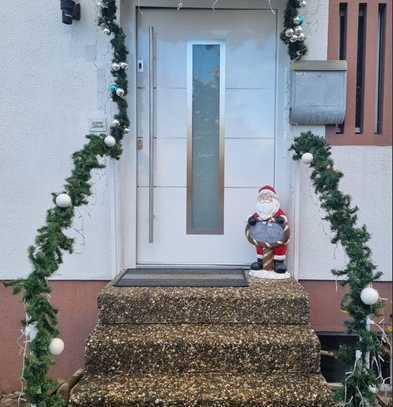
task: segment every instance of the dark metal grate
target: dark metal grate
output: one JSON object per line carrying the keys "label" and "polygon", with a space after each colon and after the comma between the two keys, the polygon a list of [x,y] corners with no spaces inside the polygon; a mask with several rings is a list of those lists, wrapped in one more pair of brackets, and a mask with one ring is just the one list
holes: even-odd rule
{"label": "dark metal grate", "polygon": [[142,268],[138,269],[129,269],[113,282],[114,287],[247,287],[248,285],[246,270],[240,269],[225,269],[171,268]]}

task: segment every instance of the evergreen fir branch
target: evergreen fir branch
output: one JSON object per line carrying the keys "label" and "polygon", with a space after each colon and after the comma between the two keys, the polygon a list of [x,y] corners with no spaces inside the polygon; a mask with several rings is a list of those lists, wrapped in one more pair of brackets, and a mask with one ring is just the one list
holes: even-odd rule
{"label": "evergreen fir branch", "polygon": [[[343,297],[341,301],[341,308],[349,317],[345,324],[348,333],[355,334],[358,339],[354,346],[341,346],[339,353],[339,359],[346,365],[356,366],[351,375],[347,375],[343,383],[346,391],[340,390],[337,394],[338,400],[345,401],[347,407],[358,407],[366,405],[375,405],[375,392],[371,390],[380,384],[380,380],[366,361],[370,355],[379,355],[381,350],[380,341],[376,333],[367,329],[367,320],[370,314],[377,315],[383,306],[382,300],[372,306],[363,303],[359,295],[363,289],[379,279],[382,273],[374,271],[378,268],[371,262],[371,251],[368,245],[370,236],[365,225],[357,226],[357,219],[358,206],[352,206],[351,197],[341,192],[339,188],[339,182],[343,174],[334,168],[334,163],[331,157],[331,148],[323,138],[316,136],[309,131],[296,138],[289,151],[294,151],[293,160],[300,160],[303,154],[307,152],[311,153],[314,157],[310,165],[313,170],[311,174],[311,179],[316,193],[319,197],[322,207],[326,212],[324,219],[330,223],[330,228],[333,234],[332,244],[340,243],[348,257],[348,262],[344,270],[332,270],[333,275],[344,278],[340,283],[349,287],[349,291]],[[357,350],[361,351],[361,359],[355,363]]]}

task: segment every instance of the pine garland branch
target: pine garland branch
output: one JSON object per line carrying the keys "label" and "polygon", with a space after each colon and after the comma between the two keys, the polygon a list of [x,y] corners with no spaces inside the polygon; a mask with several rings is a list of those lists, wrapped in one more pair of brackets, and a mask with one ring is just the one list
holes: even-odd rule
{"label": "pine garland branch", "polygon": [[[112,100],[117,104],[118,112],[113,118],[119,121],[119,125],[111,127],[111,135],[116,139],[116,145],[108,147],[105,141],[106,134],[90,134],[86,136],[87,142],[82,149],[72,155],[73,165],[71,175],[67,178],[62,192],[67,194],[71,198],[72,206],[65,208],[56,206],[57,193],[52,193],[54,206],[47,211],[45,225],[38,229],[34,244],[28,248],[28,256],[32,266],[32,272],[25,278],[5,283],[12,288],[14,294],[21,294],[28,321],[22,321],[24,328],[28,325],[34,326],[37,332],[34,338],[29,342],[22,374],[25,384],[24,394],[27,400],[35,406],[46,407],[57,407],[64,406],[66,402],[54,391],[58,384],[47,376],[49,368],[54,362],[49,350],[50,341],[59,335],[57,316],[57,310],[50,304],[49,297],[51,290],[48,283],[48,278],[55,273],[63,262],[63,253],[72,253],[74,240],[66,235],[65,231],[72,225],[75,213],[75,208],[87,204],[92,191],[92,172],[106,167],[99,160],[103,157],[110,157],[114,159],[119,159],[122,152],[121,140],[128,130],[129,122],[127,111],[127,101],[123,98],[127,93],[127,73],[126,68],[116,71],[112,70],[115,86],[124,90],[124,96],[119,96],[112,90]],[[113,50],[113,63],[122,63],[126,61],[128,52],[125,41],[126,37],[121,27],[116,23],[116,0],[105,0],[104,5],[99,23],[105,25],[113,36],[111,42]]]}
{"label": "pine garland branch", "polygon": [[[368,243],[370,236],[365,225],[357,226],[357,218],[358,207],[352,205],[350,196],[340,191],[339,184],[343,174],[334,167],[334,162],[331,156],[331,148],[322,137],[315,136],[312,132],[307,132],[296,138],[290,149],[293,153],[293,160],[300,160],[304,153],[310,153],[314,156],[310,166],[312,168],[311,179],[316,193],[319,197],[322,207],[326,212],[325,220],[329,222],[332,233],[332,244],[340,243],[348,257],[348,262],[343,270],[331,270],[336,277],[344,277],[340,284],[349,286],[349,291],[342,297],[341,308],[349,317],[345,324],[348,333],[356,334],[358,338],[356,345],[349,347],[341,347],[338,358],[344,363],[355,367],[351,375],[347,376],[343,382],[344,386],[338,393],[338,399],[345,402],[347,407],[357,407],[364,406],[365,401],[371,405],[375,405],[375,391],[380,381],[368,363],[370,355],[379,355],[381,351],[380,341],[376,333],[367,329],[367,320],[370,314],[377,315],[383,306],[382,300],[371,306],[363,303],[360,295],[362,290],[379,279],[383,273],[376,271],[376,265],[370,260],[371,252]],[[356,351],[360,351],[361,358],[357,360]]]}

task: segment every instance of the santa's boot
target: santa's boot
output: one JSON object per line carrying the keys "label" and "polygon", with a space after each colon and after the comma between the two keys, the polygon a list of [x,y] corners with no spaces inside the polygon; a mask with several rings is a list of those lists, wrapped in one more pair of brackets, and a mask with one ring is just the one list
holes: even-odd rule
{"label": "santa's boot", "polygon": [[285,273],[287,269],[285,265],[284,260],[274,260],[274,271],[277,273],[281,273],[279,274]]}
{"label": "santa's boot", "polygon": [[254,262],[250,265],[250,269],[253,270],[262,270],[263,268],[263,260],[259,258],[258,258],[256,262]]}

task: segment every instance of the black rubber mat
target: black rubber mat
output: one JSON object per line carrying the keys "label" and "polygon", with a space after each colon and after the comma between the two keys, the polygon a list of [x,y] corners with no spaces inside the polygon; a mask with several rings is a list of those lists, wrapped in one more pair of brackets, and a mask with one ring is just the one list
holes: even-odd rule
{"label": "black rubber mat", "polygon": [[125,272],[112,284],[116,287],[247,287],[248,285],[246,270],[238,269],[226,269],[170,268],[141,268],[137,269],[129,269]]}

